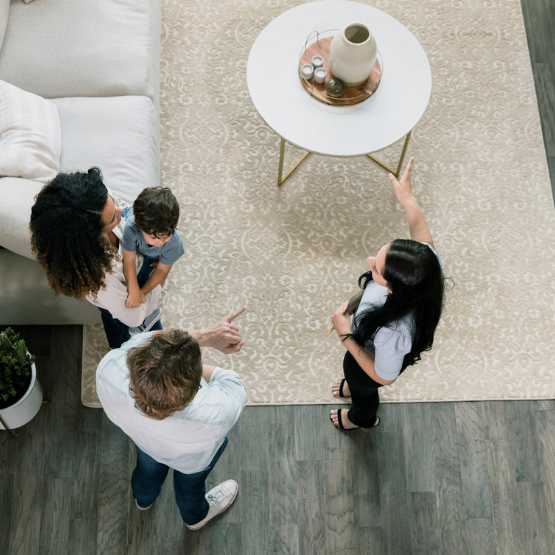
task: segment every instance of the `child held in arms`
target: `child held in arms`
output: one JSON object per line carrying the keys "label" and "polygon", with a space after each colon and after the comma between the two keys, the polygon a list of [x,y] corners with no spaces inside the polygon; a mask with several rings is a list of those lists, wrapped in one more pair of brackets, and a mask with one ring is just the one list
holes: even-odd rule
{"label": "child held in arms", "polygon": [[[184,249],[179,234],[176,229],[179,218],[179,203],[169,188],[160,187],[144,188],[135,201],[131,210],[123,215],[126,220],[122,244],[123,250],[123,266],[128,288],[127,308],[136,308],[146,301],[146,295],[158,285],[163,285],[173,265],[184,253]],[[136,274],[136,255],[137,251],[143,255],[144,259],[143,264],[138,274]]]}

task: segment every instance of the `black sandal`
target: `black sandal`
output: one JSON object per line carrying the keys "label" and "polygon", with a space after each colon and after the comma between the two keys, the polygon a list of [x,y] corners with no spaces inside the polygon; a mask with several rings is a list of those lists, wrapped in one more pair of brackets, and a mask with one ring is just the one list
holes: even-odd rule
{"label": "black sandal", "polygon": [[346,379],[342,379],[340,384],[339,391],[339,397],[341,397],[346,398],[346,397],[343,393],[344,384],[346,383]]}
{"label": "black sandal", "polygon": [[[344,409],[340,408],[337,411],[338,425],[340,429],[347,431],[353,431],[360,428],[358,426],[351,428],[348,429],[344,427],[342,420],[341,411],[344,410]],[[334,424],[331,413],[330,415],[330,419]],[[345,410],[349,410],[347,409],[345,409]]]}
{"label": "black sandal", "polygon": [[[338,423],[339,428],[345,430],[344,426],[343,425],[341,415],[341,410],[343,409],[337,409],[337,413]],[[335,423],[333,421],[332,415],[330,413],[330,419],[334,425],[335,427]]]}
{"label": "black sandal", "polygon": [[338,424],[340,429],[345,430],[344,425],[343,427],[341,412],[342,414],[342,409],[338,409],[337,412]]}
{"label": "black sandal", "polygon": [[[360,428],[358,427],[346,429],[343,425],[342,421],[341,412],[343,409],[339,408],[341,409],[337,409],[337,413],[338,423],[339,428],[346,431],[350,431]],[[380,422],[380,418],[376,414],[374,424],[368,427],[375,427],[379,426]],[[333,423],[332,415],[330,413],[330,419]]]}
{"label": "black sandal", "polygon": [[339,397],[346,398],[348,398],[352,396],[347,396],[343,394],[344,386],[346,382],[346,379],[342,379],[340,383],[338,394],[339,394]]}

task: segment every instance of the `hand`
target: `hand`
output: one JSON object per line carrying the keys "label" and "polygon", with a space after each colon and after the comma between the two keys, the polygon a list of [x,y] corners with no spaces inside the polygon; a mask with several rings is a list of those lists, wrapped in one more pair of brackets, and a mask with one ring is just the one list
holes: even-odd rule
{"label": "hand", "polygon": [[412,192],[411,179],[411,173],[414,160],[413,156],[409,161],[409,162],[400,181],[397,181],[391,172],[388,176],[395,192],[397,199],[403,206],[413,198],[415,197]]}
{"label": "hand", "polygon": [[128,297],[126,301],[126,308],[138,308],[142,304],[146,302],[146,298],[140,290],[133,293],[129,293]]}
{"label": "hand", "polygon": [[332,316],[332,323],[336,331],[340,338],[343,336],[352,332],[352,327],[350,317],[346,313],[348,302],[342,304]]}
{"label": "hand", "polygon": [[247,307],[242,308],[224,318],[209,328],[202,331],[202,338],[199,342],[203,346],[208,346],[217,349],[225,354],[229,354],[240,351],[245,342],[241,340],[239,333],[239,328],[232,324],[233,320],[245,311]]}

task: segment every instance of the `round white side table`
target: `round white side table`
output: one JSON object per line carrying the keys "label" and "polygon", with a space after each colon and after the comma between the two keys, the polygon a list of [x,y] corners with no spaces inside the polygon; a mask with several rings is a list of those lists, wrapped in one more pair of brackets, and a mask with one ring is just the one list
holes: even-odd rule
{"label": "round white side table", "polygon": [[[250,52],[247,67],[247,85],[253,104],[264,121],[281,138],[278,186],[282,184],[310,153],[340,157],[367,156],[395,175],[399,176],[412,130],[423,114],[429,102],[432,81],[430,65],[425,52],[415,36],[399,21],[377,8],[346,0],[322,0],[304,4],[289,10],[270,22],[257,38]],[[342,28],[353,23],[363,23],[373,32],[383,59],[383,76],[378,89],[368,100],[352,106],[329,106],[313,98],[302,86],[298,73],[299,56],[310,32]],[[397,169],[390,167],[371,154],[399,141],[404,137],[405,141]],[[285,141],[307,151],[282,178]]]}

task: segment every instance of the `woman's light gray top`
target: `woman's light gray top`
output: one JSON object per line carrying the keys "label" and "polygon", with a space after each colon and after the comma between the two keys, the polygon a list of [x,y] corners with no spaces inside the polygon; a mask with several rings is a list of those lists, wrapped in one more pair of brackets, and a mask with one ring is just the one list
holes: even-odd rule
{"label": "woman's light gray top", "polygon": [[[377,375],[386,380],[393,380],[397,378],[401,371],[405,355],[410,352],[412,346],[413,332],[413,317],[409,314],[403,318],[379,329],[372,341],[367,342],[366,347],[375,352],[374,369]],[[387,288],[371,281],[366,288],[355,316],[355,320],[363,312],[373,307],[383,306],[387,298]],[[429,243],[425,243],[436,255],[443,271],[443,264],[436,250]]]}

